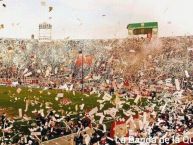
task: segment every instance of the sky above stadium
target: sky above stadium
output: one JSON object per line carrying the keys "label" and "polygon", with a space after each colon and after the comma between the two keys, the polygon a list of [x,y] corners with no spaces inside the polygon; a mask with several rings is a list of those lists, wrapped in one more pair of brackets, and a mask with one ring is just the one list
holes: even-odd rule
{"label": "sky above stadium", "polygon": [[[124,38],[128,36],[128,33],[126,27],[129,23],[141,22],[156,21],[159,23],[159,36],[191,35],[193,34],[193,21],[192,17],[193,11],[192,7],[193,5],[193,0],[4,0],[0,2],[0,24],[4,24],[4,29],[0,29],[0,37],[15,38],[30,38],[31,34],[35,34],[36,39],[38,34],[38,24],[44,22],[50,22],[53,26],[53,39],[64,39],[65,37],[69,37],[73,39],[82,39],[115,38]],[[50,6],[54,7],[52,11],[48,13],[48,7]],[[42,6],[40,1],[45,1],[47,5]],[[1,6],[4,3],[6,7]]]}

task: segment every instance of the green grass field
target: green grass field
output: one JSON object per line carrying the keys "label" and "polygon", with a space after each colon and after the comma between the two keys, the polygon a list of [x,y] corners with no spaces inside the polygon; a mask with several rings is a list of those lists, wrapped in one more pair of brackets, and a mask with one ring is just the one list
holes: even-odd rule
{"label": "green grass field", "polygon": [[[31,112],[36,109],[38,110],[41,109],[47,110],[45,104],[45,102],[49,102],[53,104],[50,105],[52,109],[54,109],[57,113],[59,109],[60,110],[63,110],[68,113],[71,112],[71,114],[76,114],[90,110],[95,107],[99,107],[100,103],[96,100],[101,100],[103,96],[104,95],[98,96],[97,94],[93,95],[84,94],[76,92],[75,95],[71,92],[67,92],[63,90],[56,90],[52,89],[46,90],[34,88],[21,88],[21,92],[19,94],[17,91],[18,88],[14,87],[10,87],[2,86],[0,88],[0,108],[6,109],[6,112],[8,112],[14,116],[18,116],[18,109],[21,108],[26,115],[32,117],[35,115]],[[59,92],[64,94],[64,98],[67,98],[73,102],[68,105],[61,105],[59,101],[55,100],[55,98]],[[112,103],[115,97],[114,95],[111,101],[110,101],[103,103],[104,105],[103,109],[99,111],[103,111],[111,107],[115,107],[116,106]],[[133,100],[132,98],[127,101],[130,105],[129,106],[127,102],[123,106],[124,109],[128,109],[134,104],[134,98]],[[24,112],[26,104],[24,100],[28,99],[32,102],[27,112]],[[142,99],[138,104],[140,106],[144,106],[147,104],[146,99]],[[79,104],[80,106],[81,104],[85,104],[84,110],[80,110]],[[3,112],[2,110],[1,113]]]}
{"label": "green grass field", "polygon": [[[29,105],[29,108],[27,112],[26,111],[27,116],[33,117],[33,115],[32,111],[35,109],[39,110],[40,109],[44,109],[46,110],[45,106],[45,102],[50,102],[53,104],[51,106],[55,111],[63,109],[65,111],[70,112],[71,110],[72,114],[76,110],[75,107],[77,105],[85,104],[85,109],[91,109],[98,105],[97,100],[98,99],[96,95],[92,95],[88,97],[88,96],[77,93],[74,96],[72,92],[68,92],[61,90],[46,90],[34,88],[21,88],[21,92],[17,93],[18,88],[1,86],[0,89],[0,108],[8,109],[7,110],[11,115],[17,116],[18,114],[18,109],[21,108],[24,112],[26,104],[25,101],[26,98],[34,102],[33,105]],[[64,94],[64,98],[68,98],[70,99],[72,103],[68,105],[64,105],[60,104],[60,102],[55,100],[55,98],[59,92]]]}
{"label": "green grass field", "polygon": [[[29,122],[34,122],[33,119],[35,119],[36,114],[32,113],[33,110],[38,109],[36,110],[44,109],[44,115],[48,109],[46,109],[46,107],[45,102],[49,102],[52,103],[51,108],[57,112],[60,115],[59,110],[64,110],[63,115],[68,114],[70,114],[70,116],[74,117],[78,114],[82,113],[84,117],[84,112],[88,111],[97,106],[99,109],[100,103],[96,101],[98,100],[102,100],[103,95],[99,96],[97,94],[93,95],[84,94],[76,92],[75,95],[71,92],[67,92],[62,90],[46,90],[34,88],[20,88],[21,92],[18,93],[16,87],[12,87],[0,86],[0,109],[1,109],[0,113],[6,112],[10,117],[18,117],[19,113],[18,109],[21,108],[23,112],[23,114],[25,114],[33,120],[29,121],[26,121],[18,119],[14,124],[14,128],[18,133],[21,132],[29,134],[30,133],[28,129],[30,124]],[[130,98],[124,103],[122,107],[126,110],[130,109],[134,105],[141,106],[142,108],[148,104],[148,103],[147,99],[142,99],[136,104],[134,103],[134,99]],[[68,105],[62,105],[59,101],[55,100],[55,98],[59,92],[64,94],[64,98],[68,98],[72,103]],[[104,103],[104,107],[100,110],[97,112],[101,112],[107,109],[116,106],[112,103],[115,98],[115,95],[111,100]],[[30,104],[27,112],[24,112],[26,105],[26,101],[25,103],[26,98],[32,102]],[[121,108],[117,113],[116,117],[125,117]],[[109,120],[105,118],[104,121],[107,126],[109,128],[111,123],[113,120]],[[78,106],[82,104],[86,104],[83,110],[79,109],[81,108]],[[95,117],[96,122],[98,122],[99,118]],[[123,98],[121,98],[121,100],[126,100]],[[17,138],[19,136],[17,136],[13,138]],[[1,132],[0,135],[2,135]],[[13,136],[15,135],[14,133]]]}
{"label": "green grass field", "polygon": [[[75,95],[71,92],[67,92],[63,90],[53,90],[55,89],[50,90],[46,90],[34,88],[21,88],[21,90],[18,94],[17,89],[17,87],[12,87],[0,86],[0,105],[1,113],[6,112],[11,116],[17,117],[19,114],[18,109],[21,108],[23,112],[23,114],[25,114],[29,117],[35,118],[35,114],[31,112],[36,109],[37,111],[41,109],[44,109],[45,116],[47,111],[46,107],[45,102],[49,102],[53,104],[50,105],[52,109],[56,111],[57,113],[61,111],[58,110],[63,110],[63,115],[68,114],[79,114],[88,111],[97,106],[99,109],[100,103],[96,101],[98,100],[102,100],[103,95],[99,96],[96,94],[92,95],[84,94],[76,92]],[[55,99],[58,93],[62,93],[64,94],[64,98],[68,98],[72,103],[68,105],[59,104],[61,103]],[[105,101],[104,106],[99,112],[101,112],[107,109],[116,106],[112,103],[115,97],[114,95],[113,98],[109,101]],[[134,103],[134,99],[131,98],[126,101],[128,103],[124,103],[122,108],[126,110],[130,109]],[[146,99],[141,99],[137,105],[140,106],[145,106],[148,104],[147,103]],[[29,100],[33,103],[30,103],[29,107],[27,112],[24,112],[26,104],[25,100],[27,99]],[[81,103],[85,105],[82,111],[80,108]],[[118,116],[122,116],[122,111],[117,112]],[[121,100],[125,100],[123,97]]]}

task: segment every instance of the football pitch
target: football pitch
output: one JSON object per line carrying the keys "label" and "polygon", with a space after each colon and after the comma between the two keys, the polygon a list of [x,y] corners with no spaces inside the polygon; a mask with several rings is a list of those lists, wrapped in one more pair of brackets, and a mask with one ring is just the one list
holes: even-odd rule
{"label": "football pitch", "polygon": [[[75,120],[79,117],[84,117],[86,113],[88,113],[96,108],[97,108],[97,113],[104,113],[105,117],[103,121],[106,125],[109,130],[111,125],[116,119],[125,118],[126,120],[127,116],[124,113],[125,110],[131,110],[135,114],[139,113],[132,107],[137,106],[143,109],[148,105],[150,100],[146,98],[142,98],[135,103],[136,98],[127,98],[119,96],[117,99],[117,95],[109,96],[112,98],[105,97],[105,94],[92,94],[92,95],[84,93],[71,91],[67,91],[55,89],[35,88],[20,87],[16,87],[0,86],[0,108],[1,109],[0,113],[6,113],[8,117],[14,120],[13,126],[14,130],[16,130],[15,134],[11,134],[10,140],[16,140],[19,138],[19,134],[23,133],[24,134],[30,134],[29,129],[32,124],[36,122],[36,118],[38,113],[42,113],[46,116],[51,110],[62,116],[69,116]],[[117,108],[117,102],[120,102],[123,101],[122,106],[117,110],[115,118],[108,114],[105,115],[105,111]],[[100,117],[96,115],[96,111],[94,117],[94,122],[98,124],[100,119]],[[19,109],[22,110],[22,114],[19,115]],[[60,101],[64,99],[66,101]]]}
{"label": "football pitch", "polygon": [[[105,94],[92,94],[92,95],[84,93],[60,90],[52,89],[27,88],[23,87],[17,88],[18,87],[13,87],[1,86],[0,89],[0,105],[1,113],[5,112],[12,117],[18,117],[19,115],[19,109],[22,109],[22,114],[33,118],[36,113],[40,110],[44,110],[45,115],[48,110],[53,110],[60,114],[61,113],[63,113],[63,115],[69,115],[83,113],[88,112],[94,108],[96,107],[101,108],[99,111],[103,111],[109,108],[116,107],[115,99],[116,99],[115,95],[109,100],[102,103],[99,101],[103,100],[103,95]],[[127,99],[126,103],[124,103],[122,108],[126,109],[126,110],[130,108],[134,102],[134,98],[129,98],[131,99]],[[142,97],[141,101],[139,101],[138,105],[144,106],[147,102]],[[58,94],[63,94],[63,96],[61,97],[57,97]],[[121,98],[120,100],[125,100],[125,98]],[[103,107],[100,107],[101,104],[103,104]],[[26,110],[26,106],[28,106],[27,108]]]}

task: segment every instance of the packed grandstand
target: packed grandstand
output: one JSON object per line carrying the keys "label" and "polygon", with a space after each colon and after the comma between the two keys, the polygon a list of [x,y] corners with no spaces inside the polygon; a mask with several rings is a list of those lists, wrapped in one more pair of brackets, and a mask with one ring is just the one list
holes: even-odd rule
{"label": "packed grandstand", "polygon": [[[163,141],[162,144],[167,144],[176,143],[174,138],[180,138],[178,142],[182,142],[185,135],[190,139],[185,141],[191,143],[193,123],[193,104],[192,100],[193,82],[193,69],[192,65],[193,47],[193,37],[189,36],[185,37],[170,37],[156,38],[151,40],[144,38],[97,40],[57,40],[49,42],[38,42],[38,40],[4,39],[0,39],[0,85],[16,89],[15,94],[11,89],[7,92],[2,90],[2,94],[8,93],[7,95],[12,103],[17,103],[21,91],[29,87],[29,92],[33,93],[34,89],[46,91],[48,98],[53,90],[62,90],[73,93],[76,98],[76,93],[84,94],[88,98],[95,94],[97,103],[86,109],[86,98],[79,101],[85,109],[77,109],[75,104],[75,113],[71,113],[68,108],[68,114],[59,112],[48,106],[49,102],[41,102],[37,98],[41,93],[30,99],[23,98],[22,102],[26,106],[19,109],[19,114],[10,115],[6,109],[1,107],[1,137],[2,144],[18,144],[22,145],[27,144],[55,144],[74,145],[91,144],[110,145],[123,143],[122,137],[126,137],[131,136],[135,139],[140,138],[155,138],[155,144],[164,138],[168,138],[168,141]],[[60,91],[55,99],[60,102],[63,106],[67,106],[73,102],[70,97],[66,99]],[[28,111],[33,112],[29,109],[34,103],[40,107],[31,115]],[[28,126],[26,131],[18,127],[18,122],[21,122]],[[148,144],[147,142],[139,141],[138,144]],[[26,114],[22,115],[22,109]],[[136,144],[135,142],[129,143]]]}

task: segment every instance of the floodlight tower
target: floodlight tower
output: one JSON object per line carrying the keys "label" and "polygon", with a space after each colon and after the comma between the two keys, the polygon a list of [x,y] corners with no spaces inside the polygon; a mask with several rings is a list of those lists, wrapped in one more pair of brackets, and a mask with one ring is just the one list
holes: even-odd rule
{"label": "floodlight tower", "polygon": [[52,25],[48,23],[44,22],[44,23],[39,24],[39,41],[51,41],[52,35]]}

